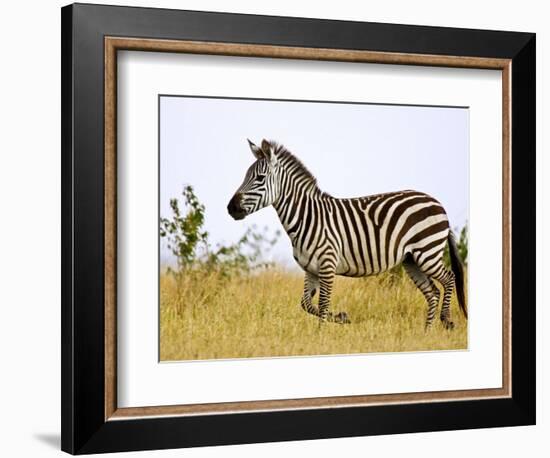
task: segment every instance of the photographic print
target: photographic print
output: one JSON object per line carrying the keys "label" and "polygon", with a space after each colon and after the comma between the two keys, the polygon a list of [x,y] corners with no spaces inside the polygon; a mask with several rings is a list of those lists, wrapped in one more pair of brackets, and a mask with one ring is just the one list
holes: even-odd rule
{"label": "photographic print", "polygon": [[527,425],[536,423],[535,278],[535,34],[529,33],[77,4],[62,8],[62,147],[61,442],[63,451],[79,454]]}
{"label": "photographic print", "polygon": [[159,253],[160,361],[333,355],[388,352],[460,350],[468,349],[468,184],[469,118],[468,107],[400,105],[321,101],[203,97],[167,94],[159,96]]}

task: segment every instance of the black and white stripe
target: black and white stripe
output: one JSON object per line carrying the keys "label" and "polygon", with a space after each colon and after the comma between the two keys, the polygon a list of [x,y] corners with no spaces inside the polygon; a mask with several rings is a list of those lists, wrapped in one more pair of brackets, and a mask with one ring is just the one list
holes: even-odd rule
{"label": "black and white stripe", "polygon": [[[438,281],[443,287],[443,298],[440,317],[445,327],[452,328],[450,301],[456,283],[460,308],[467,317],[462,266],[459,260],[456,246],[444,208],[435,198],[421,192],[410,190],[353,198],[335,198],[319,189],[316,179],[299,160],[281,145],[264,140],[260,148],[249,141],[251,150],[257,159],[247,171],[244,181],[228,204],[228,211],[237,220],[269,205],[274,207],[292,243],[294,257],[306,274],[301,307],[324,321],[349,322],[346,312],[334,315],[329,311],[330,299],[335,275],[358,277],[378,274],[401,264],[425,297],[428,304],[426,327],[432,326],[441,294],[433,280]],[[452,270],[447,269],[442,260],[445,247],[449,243]],[[312,298],[319,289],[319,308],[312,303]]]}

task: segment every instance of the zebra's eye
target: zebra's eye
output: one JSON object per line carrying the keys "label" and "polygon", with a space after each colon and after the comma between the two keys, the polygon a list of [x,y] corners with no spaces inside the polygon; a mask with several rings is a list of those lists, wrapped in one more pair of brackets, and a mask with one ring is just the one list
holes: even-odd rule
{"label": "zebra's eye", "polygon": [[261,182],[265,181],[266,175],[264,174],[258,174],[257,176],[257,180],[255,181]]}

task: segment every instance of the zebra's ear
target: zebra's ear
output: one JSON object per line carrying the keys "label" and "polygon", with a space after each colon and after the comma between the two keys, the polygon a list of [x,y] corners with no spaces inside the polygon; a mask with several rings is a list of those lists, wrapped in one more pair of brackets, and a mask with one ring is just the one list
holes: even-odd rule
{"label": "zebra's ear", "polygon": [[262,159],[265,157],[264,153],[261,148],[260,148],[248,139],[247,139],[250,148],[252,152],[256,159]]}
{"label": "zebra's ear", "polygon": [[265,139],[263,139],[261,144],[261,148],[263,152],[265,158],[273,165],[274,165],[276,161],[276,157],[275,157],[273,145],[268,141]]}

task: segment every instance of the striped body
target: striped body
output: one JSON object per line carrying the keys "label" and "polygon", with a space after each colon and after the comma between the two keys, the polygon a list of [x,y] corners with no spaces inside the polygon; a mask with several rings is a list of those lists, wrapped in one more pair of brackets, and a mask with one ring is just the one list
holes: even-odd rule
{"label": "striped body", "polygon": [[[457,279],[459,304],[466,316],[462,269],[444,208],[437,200],[427,194],[410,190],[353,198],[336,198],[320,190],[314,177],[297,158],[282,146],[263,140],[261,148],[249,143],[257,160],[248,170],[243,183],[229,203],[228,211],[237,220],[268,205],[273,205],[292,243],[294,258],[306,274],[301,307],[323,321],[350,322],[345,312],[333,315],[329,310],[334,275],[357,277],[379,274],[401,264],[425,297],[428,304],[426,327],[432,326],[441,293],[432,280],[437,280],[443,287],[443,300],[440,317],[447,329],[454,327],[450,317],[450,299]],[[447,269],[442,260],[446,244],[449,243],[452,270]],[[312,304],[312,298],[319,289],[319,307]]]}
{"label": "striped body", "polygon": [[321,260],[331,251],[336,264],[335,273],[339,275],[358,277],[381,273],[392,268],[401,263],[407,254],[411,254],[414,261],[428,266],[434,264],[443,252],[449,233],[449,224],[443,207],[432,197],[416,191],[403,191],[349,199],[335,198],[322,193],[303,194],[296,204],[290,199],[286,199],[275,208],[292,242],[295,259],[304,270],[313,273],[318,273]]}

